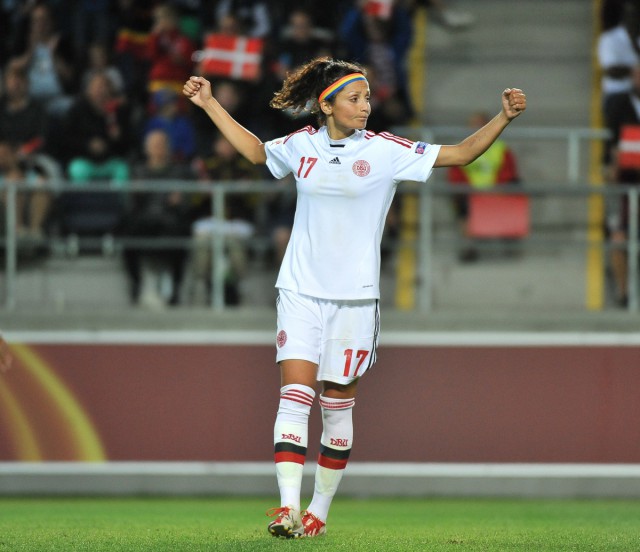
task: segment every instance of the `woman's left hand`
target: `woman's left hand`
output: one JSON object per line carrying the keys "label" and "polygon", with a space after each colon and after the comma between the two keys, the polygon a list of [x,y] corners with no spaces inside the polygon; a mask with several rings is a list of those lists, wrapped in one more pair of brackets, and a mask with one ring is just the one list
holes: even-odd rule
{"label": "woman's left hand", "polygon": [[502,103],[504,112],[508,119],[511,120],[520,115],[526,108],[526,96],[521,89],[513,88],[506,88],[502,94]]}

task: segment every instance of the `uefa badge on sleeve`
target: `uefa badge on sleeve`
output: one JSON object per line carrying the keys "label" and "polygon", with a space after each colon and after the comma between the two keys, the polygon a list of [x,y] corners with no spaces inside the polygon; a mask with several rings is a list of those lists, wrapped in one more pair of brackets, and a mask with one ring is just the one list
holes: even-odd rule
{"label": "uefa badge on sleeve", "polygon": [[416,145],[415,153],[420,154],[424,154],[425,150],[426,150],[427,144],[423,142],[418,142]]}

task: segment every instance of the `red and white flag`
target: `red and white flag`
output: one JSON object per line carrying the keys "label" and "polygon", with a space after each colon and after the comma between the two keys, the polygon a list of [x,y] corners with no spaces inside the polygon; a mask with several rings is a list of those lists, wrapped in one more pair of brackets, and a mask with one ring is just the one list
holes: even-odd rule
{"label": "red and white flag", "polygon": [[364,7],[364,12],[368,15],[381,19],[386,20],[390,18],[392,13],[393,5],[393,0],[371,0],[365,2]]}
{"label": "red and white flag", "polygon": [[202,62],[202,71],[207,75],[222,76],[240,80],[255,80],[259,77],[262,58],[263,44],[262,39],[236,35],[210,34],[205,37],[204,49],[195,53],[193,57],[194,62]]}
{"label": "red and white flag", "polygon": [[640,169],[640,125],[623,125],[620,132],[620,137],[618,145],[618,167],[625,169]]}

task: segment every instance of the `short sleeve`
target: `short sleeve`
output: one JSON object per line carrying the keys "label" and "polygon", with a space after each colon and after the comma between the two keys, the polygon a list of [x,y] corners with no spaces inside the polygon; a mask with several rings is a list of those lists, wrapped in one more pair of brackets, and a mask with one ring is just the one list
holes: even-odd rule
{"label": "short sleeve", "polygon": [[425,182],[430,176],[441,146],[430,144],[423,142],[413,142],[410,147],[405,147],[399,146],[395,147],[394,166],[393,180],[397,182],[404,181],[410,181]]}
{"label": "short sleeve", "polygon": [[279,179],[284,177],[292,171],[290,161],[292,149],[287,142],[291,142],[283,138],[278,138],[265,143],[265,150],[267,158],[266,164],[268,169],[275,178]]}

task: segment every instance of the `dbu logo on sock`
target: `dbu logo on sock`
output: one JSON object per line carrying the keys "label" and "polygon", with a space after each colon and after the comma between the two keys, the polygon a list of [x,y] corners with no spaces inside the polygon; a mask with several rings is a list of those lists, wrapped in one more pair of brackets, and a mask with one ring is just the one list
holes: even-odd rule
{"label": "dbu logo on sock", "polygon": [[331,438],[330,440],[330,444],[336,446],[347,447],[349,446],[348,439],[336,438]]}
{"label": "dbu logo on sock", "polygon": [[282,434],[281,440],[291,440],[297,443],[301,443],[301,436],[298,436],[294,434]]}

